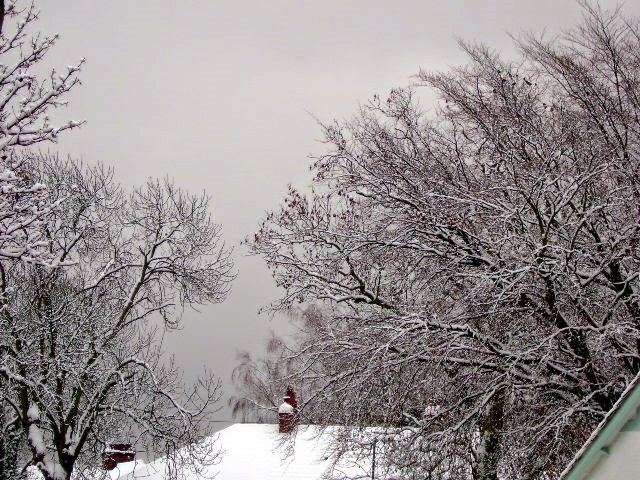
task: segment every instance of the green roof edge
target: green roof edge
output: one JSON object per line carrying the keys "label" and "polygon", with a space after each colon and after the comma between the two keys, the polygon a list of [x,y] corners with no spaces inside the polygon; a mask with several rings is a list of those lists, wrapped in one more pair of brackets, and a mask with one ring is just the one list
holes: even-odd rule
{"label": "green roof edge", "polygon": [[640,405],[640,373],[630,384],[610,411],[560,476],[560,480],[583,480],[603,455],[608,455],[610,446],[618,434],[629,420],[635,417],[637,410]]}

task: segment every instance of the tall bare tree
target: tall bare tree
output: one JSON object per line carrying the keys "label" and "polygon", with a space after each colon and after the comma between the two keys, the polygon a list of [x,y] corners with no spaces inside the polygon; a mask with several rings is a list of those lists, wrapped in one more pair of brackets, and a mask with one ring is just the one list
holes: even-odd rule
{"label": "tall bare tree", "polygon": [[68,93],[79,83],[78,74],[82,63],[41,76],[41,63],[58,38],[31,31],[39,13],[32,2],[3,1],[0,40],[0,402],[2,425],[10,435],[0,437],[1,473],[13,479],[20,453],[29,452],[24,462],[36,466],[47,480],[68,479],[77,466],[94,467],[108,441],[124,437],[136,444],[147,440],[155,447],[181,455],[186,452],[211,461],[213,452],[196,447],[176,449],[197,440],[207,431],[211,404],[219,397],[219,381],[207,373],[192,387],[183,386],[173,362],[162,355],[162,332],[179,325],[183,308],[224,300],[232,278],[230,257],[220,238],[220,227],[210,219],[207,196],[187,194],[168,181],[152,181],[128,194],[113,180],[110,170],[100,167],[92,168],[36,154],[32,148],[44,142],[55,142],[59,135],[82,124],[73,120],[56,126],[49,117],[51,111],[66,104]]}
{"label": "tall bare tree", "polygon": [[[388,468],[400,468],[404,478],[553,478],[640,369],[639,240],[640,29],[636,19],[625,18],[620,11],[606,12],[584,3],[584,21],[576,28],[550,40],[529,35],[517,41],[522,56],[510,62],[483,45],[461,44],[470,61],[447,73],[420,72],[415,87],[393,90],[387,99],[373,98],[352,120],[323,126],[329,151],[314,162],[315,184],[309,195],[292,189],[280,210],[269,214],[249,245],[266,260],[284,294],[272,308],[289,310],[315,303],[323,314],[289,356],[299,356],[298,379],[315,385],[317,402],[326,404],[323,421],[351,424],[379,423],[405,427],[407,434],[396,437],[394,453],[385,457]],[[417,98],[424,87],[440,96],[435,108],[425,112]]]}
{"label": "tall bare tree", "polygon": [[[19,263],[7,272],[1,285],[4,303],[0,316],[0,337],[3,346],[0,376],[4,382],[3,398],[24,434],[31,456],[31,461],[48,480],[68,480],[76,466],[95,467],[103,449],[111,441],[124,438],[134,444],[156,446],[162,452],[192,444],[208,432],[212,403],[219,399],[219,381],[206,375],[192,388],[186,388],[170,359],[162,358],[162,330],[179,326],[182,308],[224,300],[232,278],[230,257],[220,238],[220,227],[210,219],[207,197],[188,194],[166,181],[151,181],[127,195],[113,180],[111,171],[45,157],[35,172],[39,180],[55,186],[54,196],[66,199],[64,208],[53,212],[43,229],[51,239],[50,252],[55,261],[53,266]],[[212,451],[193,451],[211,457]]]}
{"label": "tall bare tree", "polygon": [[[47,142],[55,142],[59,135],[82,124],[77,121],[69,121],[58,124],[52,122],[49,117],[53,111],[66,104],[69,92],[79,83],[78,75],[83,62],[67,67],[62,71],[52,70],[43,76],[42,63],[50,49],[55,45],[56,37],[32,32],[39,13],[33,3],[9,0],[0,4],[0,262],[0,281],[4,283],[7,271],[20,262],[28,262],[32,264],[52,264],[53,260],[49,247],[49,241],[42,227],[52,212],[59,207],[61,199],[52,202],[47,185],[34,180],[28,160],[29,149]],[[19,431],[16,427],[13,415],[6,411],[7,405],[0,395],[0,405],[3,431],[7,434],[0,437],[0,476],[14,478]],[[0,346],[0,358],[4,357],[7,346],[2,342]],[[0,392],[8,388],[4,380],[0,375]]]}

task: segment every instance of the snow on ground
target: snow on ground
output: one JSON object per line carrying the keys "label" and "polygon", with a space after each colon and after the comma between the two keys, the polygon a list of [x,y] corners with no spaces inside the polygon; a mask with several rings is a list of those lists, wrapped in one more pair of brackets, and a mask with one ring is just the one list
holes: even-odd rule
{"label": "snow on ground", "polygon": [[[246,480],[250,479],[273,480],[319,480],[332,464],[327,452],[333,434],[338,427],[329,427],[323,430],[315,426],[299,426],[296,435],[278,433],[278,424],[235,424],[217,433],[215,443],[216,449],[220,449],[222,453],[219,463],[208,467],[200,474],[188,470],[184,472],[187,480],[198,480],[215,477],[216,480]],[[167,466],[164,457],[150,463],[132,462],[121,464],[111,472],[111,480],[164,480]],[[338,465],[332,478],[341,478],[345,475],[352,477],[368,478],[370,465],[344,460]]]}
{"label": "snow on ground", "polygon": [[[294,434],[278,433],[278,424],[235,424],[218,432],[203,442],[214,441],[214,451],[220,451],[219,461],[212,465],[181,470],[184,480],[235,480],[319,480],[332,466],[329,450],[334,436],[342,427],[327,427],[323,429],[317,426],[304,425],[298,426]],[[139,460],[119,464],[116,468],[108,472],[100,470],[95,479],[128,480],[166,480],[167,460],[163,457],[149,463]],[[370,478],[370,460],[356,461],[345,456],[333,469],[329,479],[357,478],[363,479]],[[29,467],[29,480],[42,480],[42,474],[34,467]],[[93,478],[90,473],[84,472],[82,479]]]}

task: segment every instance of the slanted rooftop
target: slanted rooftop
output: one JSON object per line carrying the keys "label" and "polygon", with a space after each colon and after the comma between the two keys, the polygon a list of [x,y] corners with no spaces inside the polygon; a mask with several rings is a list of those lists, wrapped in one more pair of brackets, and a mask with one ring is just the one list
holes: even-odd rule
{"label": "slanted rooftop", "polygon": [[561,475],[561,480],[605,479],[616,478],[621,480],[629,478],[637,478],[640,461],[640,418],[638,412],[640,405],[640,374],[630,384],[610,411],[575,456]]}

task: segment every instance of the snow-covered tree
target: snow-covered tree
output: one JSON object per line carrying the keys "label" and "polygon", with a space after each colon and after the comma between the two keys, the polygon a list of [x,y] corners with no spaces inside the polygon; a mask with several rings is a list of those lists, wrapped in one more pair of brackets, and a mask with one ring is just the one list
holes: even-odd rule
{"label": "snow-covered tree", "polygon": [[[249,246],[265,259],[284,295],[272,308],[287,310],[312,304],[322,313],[304,326],[306,337],[286,356],[298,358],[298,367],[291,369],[291,377],[314,386],[323,422],[353,425],[375,423],[405,428],[407,433],[395,437],[396,448],[385,459],[390,468],[400,468],[406,478],[471,478],[554,478],[640,369],[639,237],[640,231],[640,29],[637,21],[584,4],[585,20],[574,30],[548,40],[527,35],[517,42],[522,56],[510,62],[483,45],[462,44],[470,62],[447,73],[420,72],[415,87],[393,90],[387,99],[373,98],[352,120],[323,126],[329,152],[314,161],[315,183],[308,195],[292,189],[280,210],[269,214]],[[441,99],[432,110],[424,110],[417,99],[422,87],[431,89]]]}
{"label": "snow-covered tree", "polygon": [[57,35],[49,36],[32,31],[39,14],[33,3],[14,1],[2,2],[3,19],[0,35],[0,259],[21,259],[33,262],[47,262],[47,239],[43,237],[40,222],[56,205],[50,202],[45,185],[34,181],[29,170],[28,158],[25,154],[29,147],[47,142],[55,142],[61,133],[80,126],[82,122],[72,121],[56,124],[49,117],[52,111],[66,104],[68,94],[79,82],[78,74],[83,62],[67,67],[62,71],[51,70],[49,74],[42,76],[42,61],[55,43]]}
{"label": "snow-covered tree", "polygon": [[220,239],[220,227],[210,220],[207,197],[185,193],[170,182],[153,180],[127,195],[114,181],[110,170],[100,167],[92,168],[37,154],[33,147],[56,140],[60,134],[82,124],[74,121],[54,125],[49,115],[67,102],[67,94],[79,83],[78,74],[82,63],[43,75],[42,62],[58,38],[33,31],[39,13],[32,2],[0,1],[0,402],[2,425],[10,435],[0,437],[1,471],[11,479],[17,475],[15,462],[27,454],[26,463],[36,466],[47,480],[68,479],[77,466],[94,468],[108,442],[121,440],[162,449],[161,453],[192,454],[212,461],[214,452],[196,447],[177,450],[207,432],[211,404],[219,397],[219,381],[210,375],[203,376],[193,388],[183,386],[176,366],[161,353],[163,330],[179,326],[182,308],[224,300],[232,277],[229,253]]}
{"label": "snow-covered tree", "polygon": [[[43,62],[48,52],[54,45],[57,37],[44,35],[32,30],[39,14],[33,3],[8,0],[0,3],[0,277],[4,280],[6,273],[18,262],[51,264],[53,260],[49,247],[49,239],[42,227],[48,216],[57,208],[62,200],[52,201],[46,185],[37,181],[32,174],[29,162],[29,150],[35,146],[54,141],[64,132],[79,126],[82,122],[70,121],[59,123],[52,122],[49,117],[53,111],[66,104],[69,92],[80,82],[78,76],[82,61],[61,71],[52,70],[43,74]],[[14,463],[18,457],[17,439],[20,435],[12,416],[4,411],[8,406],[0,395],[0,415],[3,431],[7,434],[0,437],[0,463],[2,467],[0,477],[15,478]],[[7,386],[0,375],[0,391],[4,392]],[[0,355],[4,355],[5,345],[0,342]],[[3,306],[6,299],[1,298],[0,302]]]}
{"label": "snow-covered tree", "polygon": [[[31,461],[48,480],[68,480],[75,467],[91,468],[100,462],[100,454],[111,440],[158,448],[162,454],[195,442],[208,432],[212,403],[219,398],[219,382],[212,376],[203,376],[193,388],[183,386],[179,370],[162,353],[162,331],[179,326],[182,308],[224,300],[233,275],[229,253],[220,239],[220,227],[211,221],[207,197],[188,194],[166,181],[149,180],[147,184],[126,195],[108,170],[45,156],[32,173],[37,180],[55,186],[52,199],[65,198],[65,208],[51,212],[44,229],[51,239],[50,252],[54,266],[20,262],[4,275],[0,286],[6,300],[0,318],[2,354],[0,372],[4,384],[3,401],[8,404],[31,454]],[[214,455],[193,445],[192,453],[204,457]]]}

